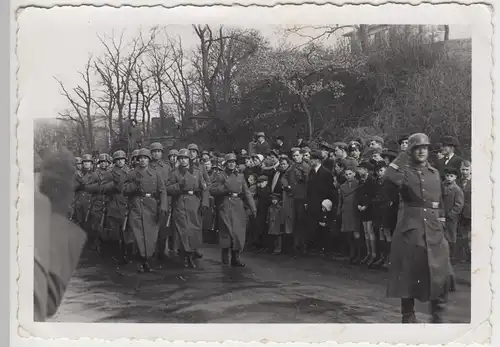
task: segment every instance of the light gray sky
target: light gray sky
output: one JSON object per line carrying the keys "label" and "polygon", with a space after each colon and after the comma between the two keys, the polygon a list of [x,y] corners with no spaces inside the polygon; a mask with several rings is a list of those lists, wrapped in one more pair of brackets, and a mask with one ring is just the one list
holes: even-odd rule
{"label": "light gray sky", "polygon": [[[212,12],[213,15],[194,15],[192,10],[187,17],[185,8],[170,10],[158,8],[122,8],[120,9],[86,7],[82,8],[57,8],[49,10],[37,9],[25,9],[19,16],[18,48],[19,76],[19,94],[23,113],[35,118],[56,118],[57,112],[69,107],[66,99],[60,95],[58,85],[53,76],[62,80],[69,88],[81,82],[77,71],[83,69],[90,51],[96,56],[103,54],[103,48],[96,35],[111,35],[113,31],[119,33],[125,30],[126,35],[133,35],[141,29],[145,31],[155,25],[167,25],[168,32],[182,37],[184,47],[194,47],[197,41],[190,23],[198,23],[240,25],[243,21],[231,14],[231,10]],[[254,24],[244,26],[259,29],[263,35],[276,45],[279,40],[277,33],[281,26],[264,24],[266,20],[271,23],[284,20],[276,16],[277,12],[273,9],[258,17]],[[471,37],[467,26],[451,25],[451,38]],[[305,38],[293,37],[288,40],[294,44],[304,43]]]}

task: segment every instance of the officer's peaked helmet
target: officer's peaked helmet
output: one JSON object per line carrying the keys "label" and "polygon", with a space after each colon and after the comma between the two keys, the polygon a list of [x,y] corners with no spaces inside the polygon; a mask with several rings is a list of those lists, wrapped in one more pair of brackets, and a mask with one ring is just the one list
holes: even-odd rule
{"label": "officer's peaked helmet", "polygon": [[145,148],[142,148],[138,151],[138,155],[136,156],[140,157],[143,156],[148,157],[151,161],[151,153],[149,149]]}
{"label": "officer's peaked helmet", "polygon": [[113,160],[126,159],[126,154],[123,150],[119,150],[113,153]]}
{"label": "officer's peaked helmet", "polygon": [[164,151],[163,145],[162,144],[158,142],[155,142],[150,145],[150,150],[151,152],[157,150]]}
{"label": "officer's peaked helmet", "polygon": [[410,136],[408,140],[408,150],[410,151],[414,148],[420,146],[428,146],[430,145],[430,141],[427,135],[423,133],[415,133]]}

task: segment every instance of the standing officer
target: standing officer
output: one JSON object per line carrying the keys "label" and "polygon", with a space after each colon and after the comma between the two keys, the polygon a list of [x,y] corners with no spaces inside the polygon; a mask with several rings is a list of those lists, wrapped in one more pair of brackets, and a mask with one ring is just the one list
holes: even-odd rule
{"label": "standing officer", "polygon": [[113,155],[114,166],[111,172],[113,185],[109,192],[110,196],[109,198],[107,218],[110,232],[109,236],[111,243],[110,245],[112,254],[116,259],[118,263],[124,264],[128,263],[128,257],[132,254],[131,250],[134,240],[133,235],[128,228],[123,229],[123,224],[126,218],[128,208],[127,203],[127,199],[123,194],[123,189],[127,174],[130,170],[126,165],[126,155],[124,151],[118,150]]}
{"label": "standing officer", "polygon": [[[81,228],[85,230],[86,226],[85,221],[90,205],[90,194],[85,190],[85,186],[89,183],[92,173],[92,156],[89,154],[85,154],[82,159],[81,166],[81,170],[78,170],[74,173],[73,178],[74,195],[73,204],[72,219],[79,224]],[[78,164],[78,161],[75,162]]]}
{"label": "standing officer", "polygon": [[402,153],[388,167],[386,176],[398,189],[402,200],[402,204],[397,225],[393,236],[389,270],[389,277],[387,293],[388,297],[401,298],[402,323],[417,323],[414,308],[415,299],[423,302],[431,301],[432,323],[441,323],[451,272],[451,268],[448,243],[445,237],[443,225],[445,220],[443,211],[440,176],[438,170],[430,166],[428,162],[429,147],[430,143],[427,135],[420,133],[410,135],[408,147],[409,158],[401,159]]}
{"label": "standing officer", "polygon": [[209,206],[207,187],[200,170],[191,164],[189,150],[185,149],[181,149],[178,154],[179,166],[171,174],[168,180],[167,187],[168,194],[172,196],[172,201],[173,209],[172,220],[175,225],[175,231],[184,257],[185,267],[194,268],[196,267],[193,261],[194,252],[201,246],[202,240],[202,225],[201,206],[205,209]]}
{"label": "standing officer", "polygon": [[223,264],[229,264],[229,251],[231,248],[231,266],[238,267],[245,267],[244,263],[240,261],[239,256],[245,244],[247,216],[245,209],[244,199],[251,211],[254,217],[256,217],[256,208],[255,203],[245,181],[244,175],[236,169],[236,154],[230,153],[225,156],[226,168],[214,180],[210,188],[210,192],[216,199],[220,197],[219,215],[220,219],[219,228],[219,243],[222,249],[222,260]]}
{"label": "standing officer", "polygon": [[149,149],[143,148],[139,150],[138,157],[139,164],[136,168],[128,172],[123,191],[125,196],[129,197],[129,214],[128,223],[134,235],[139,252],[142,258],[142,264],[139,268],[139,272],[151,272],[152,270],[148,261],[155,251],[157,237],[160,223],[166,218],[168,211],[168,204],[164,181],[158,172],[150,167],[151,155]]}
{"label": "standing officer", "polygon": [[[164,149],[162,144],[158,142],[150,144],[150,149],[152,157],[152,160],[149,166],[157,171],[164,180],[165,187],[172,168],[170,166],[163,158]],[[165,258],[165,252],[168,235],[167,220],[164,220],[161,224],[159,229],[157,242],[156,253],[158,260],[163,261]]]}

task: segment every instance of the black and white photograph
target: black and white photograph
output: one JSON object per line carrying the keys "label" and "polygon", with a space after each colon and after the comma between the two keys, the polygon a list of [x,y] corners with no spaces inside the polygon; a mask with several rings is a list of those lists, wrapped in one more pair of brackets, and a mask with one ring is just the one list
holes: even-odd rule
{"label": "black and white photograph", "polygon": [[[342,10],[319,6],[305,6],[312,16],[319,14],[318,23],[301,22],[297,5],[287,20],[287,6],[252,12],[250,8],[226,9],[231,18],[192,8],[93,8],[23,9],[18,18],[19,147],[28,166],[20,166],[32,196],[21,206],[31,206],[31,213],[23,214],[32,228],[24,257],[34,262],[19,273],[33,287],[25,289],[34,324],[73,323],[82,338],[89,323],[143,323],[132,327],[166,324],[158,329],[168,335],[169,324],[217,323],[274,324],[328,324],[384,323],[396,326],[445,324],[477,327],[491,304],[481,291],[489,288],[487,273],[477,283],[472,273],[481,267],[489,271],[489,225],[476,209],[490,213],[488,134],[473,136],[473,127],[489,131],[490,116],[474,114],[473,98],[482,92],[473,88],[473,48],[476,44],[473,24],[455,21],[437,14],[404,24],[372,24],[365,14],[329,23],[319,13]],[[472,192],[487,192],[481,205],[472,208]],[[52,328],[57,336],[64,337],[64,328]],[[482,96],[491,104],[489,85]],[[270,16],[250,21],[260,13]],[[122,326],[123,337],[132,337]],[[488,65],[481,76],[489,76]],[[484,235],[476,241],[476,230]]]}

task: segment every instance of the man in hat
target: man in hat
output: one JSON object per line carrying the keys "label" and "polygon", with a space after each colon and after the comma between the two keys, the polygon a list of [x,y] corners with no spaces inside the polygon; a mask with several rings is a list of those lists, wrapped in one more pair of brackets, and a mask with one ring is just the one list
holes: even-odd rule
{"label": "man in hat", "polygon": [[386,178],[396,186],[401,194],[403,205],[398,223],[393,236],[389,270],[389,276],[387,296],[401,299],[402,323],[416,323],[415,308],[415,299],[424,302],[431,301],[432,323],[442,323],[442,314],[444,310],[451,272],[449,248],[445,235],[443,226],[445,220],[443,210],[441,184],[439,172],[428,163],[428,150],[430,142],[426,134],[417,133],[409,137],[408,153],[409,159],[401,158],[401,153],[389,166],[386,173]]}
{"label": "man in hat", "polygon": [[128,126],[127,132],[128,134],[128,149],[131,150],[139,149],[141,147],[142,141],[142,133],[141,128],[137,125],[137,121],[134,119],[130,119]]}
{"label": "man in hat", "polygon": [[254,147],[254,153],[258,154],[262,154],[264,155],[268,153],[271,149],[271,147],[265,138],[265,133],[263,132],[259,132],[256,134],[257,140]]}
{"label": "man in hat", "polygon": [[284,137],[280,135],[281,136],[277,136],[276,139],[275,143],[272,145],[272,149],[276,150],[279,154],[287,152],[286,151],[284,145]]}
{"label": "man in hat", "polygon": [[45,156],[39,167],[35,168],[35,177],[34,198],[34,285],[33,289],[34,309],[34,321],[42,322],[54,315],[59,307],[72,274],[78,263],[85,240],[85,232],[76,224],[70,221],[67,217],[68,209],[72,196],[74,181],[72,177],[74,170],[74,156],[65,149]]}
{"label": "man in hat", "polygon": [[207,190],[207,184],[200,169],[194,166],[190,160],[191,154],[188,149],[181,149],[178,154],[179,166],[170,175],[167,185],[167,193],[172,196],[172,201],[173,209],[172,220],[175,226],[176,238],[179,242],[184,260],[184,266],[188,268],[196,268],[194,261],[195,257],[195,253],[202,243],[202,221],[201,208],[208,209],[209,205],[209,198]]}
{"label": "man in hat", "polygon": [[442,148],[442,152],[444,156],[442,159],[438,159],[435,163],[436,167],[439,171],[441,175],[442,179],[444,179],[444,175],[445,169],[451,167],[455,169],[459,172],[460,170],[461,163],[463,160],[463,158],[454,153],[459,146],[459,143],[457,139],[453,137],[449,136],[444,136],[441,142],[443,146]]}
{"label": "man in hat", "polygon": [[376,148],[383,149],[384,144],[384,140],[382,137],[378,136],[370,136],[369,138],[368,136],[366,143],[368,148]]}
{"label": "man in hat", "polygon": [[300,148],[294,146],[291,151],[294,162],[286,174],[286,180],[290,189],[291,196],[293,200],[293,230],[294,246],[295,250],[303,250],[305,247],[307,227],[306,226],[306,220],[305,209],[307,189],[307,179],[311,168],[310,165],[304,162],[302,152]]}
{"label": "man in hat", "polygon": [[398,144],[400,149],[400,151],[406,151],[408,148],[408,142],[409,134],[404,134],[400,136],[398,140]]}
{"label": "man in hat", "polygon": [[[317,231],[319,227],[319,222],[321,218],[321,204],[323,200],[328,199],[333,201],[334,197],[334,190],[332,173],[322,166],[323,154],[319,151],[315,151],[311,153],[311,158],[310,162],[311,168],[308,175],[306,195],[306,201],[305,208],[307,212],[308,232],[306,243],[308,243],[316,241]],[[300,251],[305,252],[305,247]]]}
{"label": "man in hat", "polygon": [[[347,147],[347,156],[356,160],[359,162],[361,161],[361,149],[362,147],[360,142],[356,141],[350,141]],[[343,159],[345,158],[340,158]]]}
{"label": "man in hat", "polygon": [[221,254],[223,264],[229,264],[229,253],[231,250],[231,266],[236,267],[244,267],[245,265],[240,259],[239,255],[245,245],[246,231],[247,215],[245,211],[245,202],[250,209],[253,216],[255,217],[257,212],[254,200],[248,188],[243,175],[236,168],[236,155],[232,154],[225,155],[226,169],[218,175],[210,188],[210,192],[213,196],[221,198],[220,212],[219,239],[219,243],[222,249]]}
{"label": "man in hat", "polygon": [[168,214],[168,204],[164,178],[160,176],[157,170],[151,168],[149,164],[152,158],[150,150],[146,148],[139,149],[138,158],[139,163],[136,168],[128,172],[123,191],[125,196],[129,198],[129,216],[128,223],[135,237],[137,246],[143,263],[139,266],[139,272],[151,272],[152,270],[149,264],[149,260],[153,255],[156,249],[156,244],[160,223],[163,223]]}

